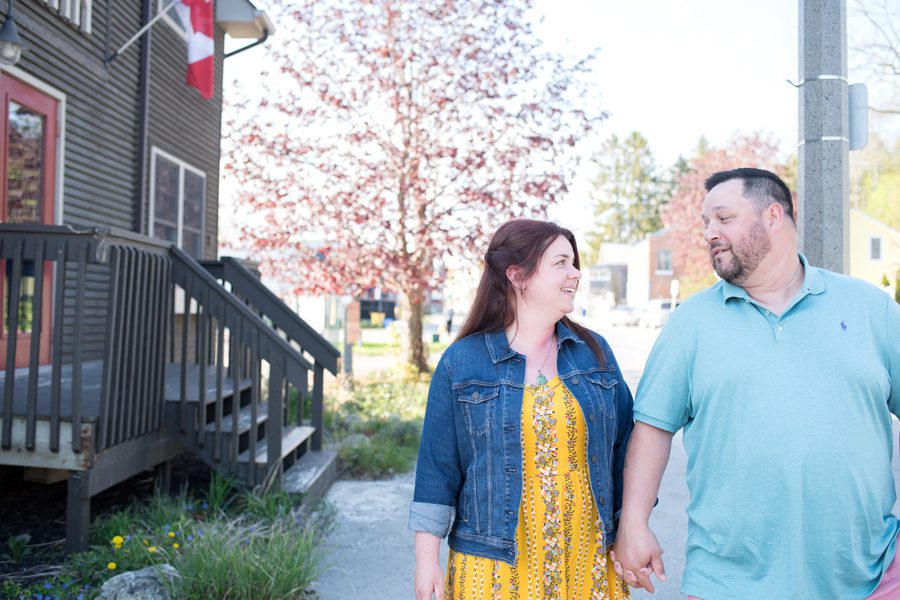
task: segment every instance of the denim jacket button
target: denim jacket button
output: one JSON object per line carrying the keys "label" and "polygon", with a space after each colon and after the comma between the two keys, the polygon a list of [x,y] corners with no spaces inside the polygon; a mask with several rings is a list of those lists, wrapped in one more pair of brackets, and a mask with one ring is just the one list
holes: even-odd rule
{"label": "denim jacket button", "polygon": [[591,457],[591,461],[596,464],[597,463],[599,462],[599,459],[597,455],[594,455]]}
{"label": "denim jacket button", "polygon": [[601,506],[605,505],[605,501],[603,496],[601,495],[599,496],[598,497],[598,501]]}
{"label": "denim jacket button", "polygon": [[477,401],[480,397],[480,393],[476,391],[471,395],[472,400],[476,400]]}
{"label": "denim jacket button", "polygon": [[579,379],[578,377],[574,377],[572,380],[573,385],[578,385],[580,380]]}
{"label": "denim jacket button", "polygon": [[592,424],[595,420],[595,417],[593,413],[590,413],[588,417],[590,422],[592,422]]}

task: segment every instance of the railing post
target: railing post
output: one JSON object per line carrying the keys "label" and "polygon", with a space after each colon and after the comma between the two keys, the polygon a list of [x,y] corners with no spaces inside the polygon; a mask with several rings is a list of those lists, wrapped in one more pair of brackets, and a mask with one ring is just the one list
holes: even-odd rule
{"label": "railing post", "polygon": [[317,362],[314,365],[314,371],[313,394],[311,411],[312,425],[315,429],[312,436],[311,447],[312,451],[318,451],[322,450],[323,440],[324,416],[324,369],[322,365]]}
{"label": "railing post", "polygon": [[[266,475],[270,473],[276,463],[281,464],[282,438],[284,434],[283,411],[283,392],[282,379],[285,373],[281,357],[274,357],[269,364],[269,380],[268,384],[269,402],[268,410],[269,428],[266,433],[267,443],[267,464]],[[279,471],[278,476],[282,475]]]}

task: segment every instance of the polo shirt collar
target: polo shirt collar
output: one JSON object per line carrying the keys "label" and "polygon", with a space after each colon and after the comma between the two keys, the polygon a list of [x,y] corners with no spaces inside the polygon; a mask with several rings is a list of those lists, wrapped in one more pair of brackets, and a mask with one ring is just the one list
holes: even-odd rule
{"label": "polo shirt collar", "polygon": [[[810,266],[808,261],[802,253],[797,253],[804,269],[804,278],[800,292],[801,297],[807,294],[819,294],[825,291],[825,286],[823,277],[819,269]],[[730,298],[737,298],[750,300],[750,296],[745,289],[741,287],[722,280],[722,290],[723,300],[727,302]]]}

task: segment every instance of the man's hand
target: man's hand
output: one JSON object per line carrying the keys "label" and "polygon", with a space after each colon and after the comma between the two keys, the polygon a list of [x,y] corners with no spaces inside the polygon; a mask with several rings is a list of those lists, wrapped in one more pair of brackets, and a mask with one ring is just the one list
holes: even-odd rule
{"label": "man's hand", "polygon": [[620,523],[613,551],[610,552],[616,574],[632,587],[641,587],[651,593],[655,592],[650,575],[654,573],[661,582],[666,582],[665,568],[662,557],[663,551],[659,545],[656,537],[648,526],[637,523],[630,525]]}

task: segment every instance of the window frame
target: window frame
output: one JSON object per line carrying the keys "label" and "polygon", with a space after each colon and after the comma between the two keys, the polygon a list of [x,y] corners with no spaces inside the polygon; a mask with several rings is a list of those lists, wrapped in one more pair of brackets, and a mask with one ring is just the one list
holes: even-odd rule
{"label": "window frame", "polygon": [[[666,248],[656,249],[656,266],[655,273],[662,275],[669,275],[673,274],[672,262],[673,260],[673,255],[671,250]],[[668,253],[668,269],[664,269],[660,268],[660,257],[661,253]]]}
{"label": "window frame", "polygon": [[[176,237],[175,245],[196,259],[201,259],[205,256],[206,239],[206,214],[208,198],[208,178],[206,172],[154,146],[151,149],[151,156],[148,217],[148,235],[155,239],[163,239],[156,236],[154,230],[157,219],[155,215],[156,199],[156,181],[157,161],[160,157],[178,166],[178,187],[177,210]],[[203,195],[200,213],[200,237],[201,241],[200,256],[194,256],[191,251],[183,247],[184,229],[185,173],[189,172],[202,178],[203,182]]]}
{"label": "window frame", "polygon": [[[883,249],[883,236],[869,236],[869,240],[868,249],[869,260],[881,262],[883,259],[884,254]],[[878,241],[878,256],[874,256],[873,247],[873,242]]]}
{"label": "window frame", "polygon": [[[186,41],[187,39],[187,31],[173,19],[170,15],[171,10],[174,10],[174,7],[162,14],[161,20],[165,22],[176,34]],[[172,4],[172,0],[157,0],[157,7],[156,9],[158,14],[162,12],[168,5]]]}

